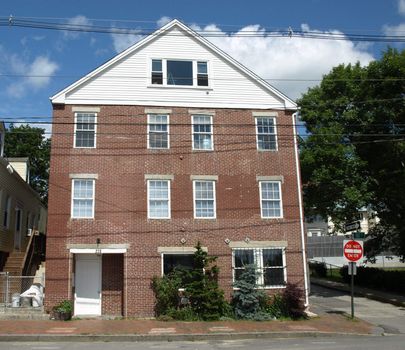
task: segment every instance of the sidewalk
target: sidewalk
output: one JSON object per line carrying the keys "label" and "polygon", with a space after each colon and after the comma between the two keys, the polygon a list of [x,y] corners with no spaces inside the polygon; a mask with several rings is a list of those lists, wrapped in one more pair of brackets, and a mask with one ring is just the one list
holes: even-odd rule
{"label": "sidewalk", "polygon": [[[401,307],[405,307],[405,296],[367,288],[358,286],[354,286],[355,295],[364,297],[386,303]],[[313,284],[328,288],[346,292],[350,293],[350,287],[346,284],[339,282],[323,279],[311,277],[309,281]]]}
{"label": "sidewalk", "polygon": [[233,339],[272,338],[285,338],[331,336],[338,334],[353,335],[375,335],[375,327],[368,323],[360,320],[352,321],[343,315],[329,314],[308,320],[298,321],[270,321],[264,322],[242,321],[194,322],[165,322],[153,320],[110,320],[90,319],[67,321],[68,322],[47,320],[14,320],[0,321],[0,341],[133,341],[164,340],[169,341]]}

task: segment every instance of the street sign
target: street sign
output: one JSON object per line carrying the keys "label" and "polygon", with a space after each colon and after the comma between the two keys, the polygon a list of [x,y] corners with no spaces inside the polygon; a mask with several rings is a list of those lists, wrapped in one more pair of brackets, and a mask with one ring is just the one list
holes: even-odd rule
{"label": "street sign", "polygon": [[347,261],[351,262],[355,262],[359,260],[363,257],[363,242],[361,241],[349,240],[344,240],[343,243],[343,254]]}
{"label": "street sign", "polygon": [[361,221],[357,221],[353,222],[350,223],[346,224],[345,225],[345,232],[355,231],[360,230],[361,227],[360,222]]}

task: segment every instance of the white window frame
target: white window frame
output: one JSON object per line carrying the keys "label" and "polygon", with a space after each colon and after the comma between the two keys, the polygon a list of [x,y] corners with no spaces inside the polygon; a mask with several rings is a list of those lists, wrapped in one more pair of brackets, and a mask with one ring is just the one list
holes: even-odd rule
{"label": "white window frame", "polygon": [[[260,208],[260,214],[262,219],[278,219],[283,218],[283,209],[282,190],[282,186],[281,181],[275,180],[277,181],[269,180],[262,180],[264,181],[259,181],[259,188]],[[263,206],[262,189],[262,184],[265,183],[277,183],[279,188],[280,199],[278,200],[267,200],[266,198],[266,201],[279,201],[280,203],[280,216],[263,216]]]}
{"label": "white window frame", "polygon": [[[154,220],[157,219],[157,220],[162,219],[171,219],[171,181],[166,179],[160,179],[156,178],[158,179],[148,179],[147,182],[147,215],[148,219]],[[150,214],[150,182],[152,182],[153,181],[158,181],[167,182],[168,184],[168,198],[166,199],[158,199],[161,200],[167,200],[168,206],[168,216],[166,217],[151,217]]]}
{"label": "white window frame", "polygon": [[[71,218],[74,219],[94,219],[95,217],[95,179],[87,178],[74,178],[73,180],[72,178],[71,193]],[[92,191],[93,195],[92,200],[92,213],[91,217],[74,216],[74,191],[75,181],[92,181],[92,185],[93,187]],[[38,223],[39,225],[39,221],[38,219]]]}
{"label": "white window frame", "polygon": [[[214,149],[213,129],[213,119],[212,115],[200,114],[195,114],[191,116],[192,118],[191,128],[192,136],[192,150],[201,151],[213,151]],[[194,122],[194,118],[197,117],[206,117],[210,118],[211,133],[201,132],[195,132],[194,129],[194,125],[199,125]],[[194,147],[194,138],[195,134],[206,135],[210,135],[211,137],[211,148],[207,149],[197,148]]]}
{"label": "white window frame", "polygon": [[[287,269],[286,260],[285,247],[264,247],[260,248],[232,248],[232,275],[233,283],[236,283],[235,276],[235,269],[243,269],[241,268],[235,268],[235,252],[239,250],[248,250],[253,251],[254,264],[255,264],[259,273],[258,274],[257,283],[259,288],[264,289],[278,289],[286,287],[287,279]],[[285,284],[281,285],[264,285],[264,270],[272,268],[276,269],[283,268],[283,275]],[[282,254],[282,262],[283,266],[269,267],[264,267],[263,258],[263,250],[281,250]]]}
{"label": "white window frame", "polygon": [[[166,113],[160,113],[162,114],[156,113],[151,113],[147,115],[147,149],[156,150],[166,150],[170,149],[170,115]],[[167,118],[167,147],[150,147],[150,124],[151,126],[150,117],[152,116],[166,116]],[[157,131],[152,131],[155,132]]]}
{"label": "white window frame", "polygon": [[[277,134],[276,117],[272,116],[258,116],[256,117],[255,118],[255,126],[256,142],[256,146],[258,151],[262,152],[273,152],[278,151],[278,139]],[[258,121],[259,117],[261,119],[265,118],[269,119],[273,119],[274,130],[275,142],[275,149],[265,149],[259,148],[259,138],[258,125]],[[259,134],[262,135],[274,135],[272,134]]]}
{"label": "white window frame", "polygon": [[[148,67],[149,65],[149,76],[148,74],[149,87],[158,87],[188,89],[212,89],[212,78],[209,78],[212,76],[211,71],[212,71],[211,66],[212,63],[207,59],[188,59],[172,58],[150,57]],[[169,85],[167,82],[167,61],[179,61],[192,62],[192,73],[193,85]],[[162,60],[162,69],[163,79],[162,84],[152,84],[152,60]],[[197,62],[206,62],[207,64],[208,86],[198,85],[197,73],[198,67]]]}
{"label": "white window frame", "polygon": [[[194,180],[193,181],[193,203],[194,219],[209,220],[217,219],[216,218],[216,181],[214,180],[196,179]],[[197,201],[196,194],[196,182],[209,182],[213,183],[213,212],[215,214],[211,217],[198,217],[196,214],[197,210],[196,205],[196,199]]]}
{"label": "white window frame", "polygon": [[[73,146],[74,148],[83,149],[95,149],[97,144],[97,122],[98,114],[95,112],[75,112],[74,115],[74,135]],[[78,114],[93,114],[94,116],[94,145],[93,147],[77,146],[76,145],[77,124],[77,118]]]}

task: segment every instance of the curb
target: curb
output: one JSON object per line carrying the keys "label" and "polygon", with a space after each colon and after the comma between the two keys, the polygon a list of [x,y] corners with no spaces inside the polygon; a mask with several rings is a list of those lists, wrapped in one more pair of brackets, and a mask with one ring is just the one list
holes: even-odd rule
{"label": "curb", "polygon": [[[405,303],[400,301],[387,298],[383,296],[355,289],[354,294],[356,295],[354,296],[359,296],[378,301],[391,304],[392,305],[400,307],[405,307]],[[312,281],[312,278],[310,283],[316,285],[324,287],[329,289],[346,292],[350,293],[350,289],[348,286],[342,285],[342,286],[334,284],[330,284],[321,280],[317,279]]]}
{"label": "curb", "polygon": [[364,336],[374,337],[381,336],[374,334],[353,334],[334,332],[255,332],[247,333],[228,333],[206,334],[187,334],[165,335],[132,334],[122,335],[108,335],[104,334],[96,335],[55,335],[41,334],[29,335],[25,334],[17,335],[0,335],[0,342],[74,342],[138,342],[161,341],[173,342],[174,341],[190,341],[217,340],[234,340],[261,339],[304,338],[314,338],[340,336],[351,337],[366,337]]}

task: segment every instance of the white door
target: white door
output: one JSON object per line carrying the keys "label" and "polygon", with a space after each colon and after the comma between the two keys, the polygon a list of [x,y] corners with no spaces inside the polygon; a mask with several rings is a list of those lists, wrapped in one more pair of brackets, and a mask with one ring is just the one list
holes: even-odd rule
{"label": "white door", "polygon": [[76,254],[75,281],[75,300],[74,311],[75,315],[101,315],[101,257],[94,254]]}

